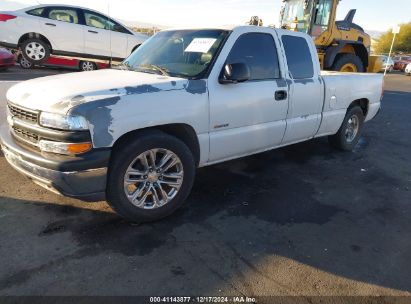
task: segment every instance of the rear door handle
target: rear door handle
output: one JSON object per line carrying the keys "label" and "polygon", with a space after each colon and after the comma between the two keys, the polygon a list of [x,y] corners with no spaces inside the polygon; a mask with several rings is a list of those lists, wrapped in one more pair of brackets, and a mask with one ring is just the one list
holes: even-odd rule
{"label": "rear door handle", "polygon": [[283,90],[279,90],[281,91],[276,91],[275,94],[275,100],[278,101],[287,99],[288,94],[287,91]]}
{"label": "rear door handle", "polygon": [[98,34],[98,32],[96,31],[88,30],[89,33]]}
{"label": "rear door handle", "polygon": [[56,24],[50,23],[45,23],[45,25],[50,26],[56,27]]}

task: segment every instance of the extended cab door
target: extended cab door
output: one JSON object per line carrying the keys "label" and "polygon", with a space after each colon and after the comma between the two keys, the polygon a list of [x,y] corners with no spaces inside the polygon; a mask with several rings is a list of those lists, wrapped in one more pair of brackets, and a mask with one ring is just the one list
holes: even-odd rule
{"label": "extended cab door", "polygon": [[[210,162],[216,162],[257,152],[267,150],[281,143],[286,129],[286,118],[288,107],[288,88],[282,74],[283,69],[282,60],[279,60],[278,54],[279,46],[274,31],[267,28],[255,28],[255,32],[249,32],[249,28],[238,29],[231,34],[224,47],[209,77],[210,123]],[[225,64],[246,63],[251,71],[251,79],[243,83],[233,84],[220,84],[218,79]]]}
{"label": "extended cab door", "polygon": [[318,132],[321,121],[321,116],[324,100],[324,86],[323,81],[320,75],[320,70],[318,60],[318,56],[314,44],[308,40],[308,36],[300,33],[285,31],[278,31],[284,50],[289,73],[288,78],[289,87],[290,105],[287,117],[287,128],[283,143],[286,144],[305,140],[314,137]]}
{"label": "extended cab door", "polygon": [[54,51],[58,51],[66,53],[84,53],[84,38],[83,27],[79,21],[79,12],[76,8],[59,6],[46,7],[42,17],[40,20],[40,25],[46,37],[52,45]]}

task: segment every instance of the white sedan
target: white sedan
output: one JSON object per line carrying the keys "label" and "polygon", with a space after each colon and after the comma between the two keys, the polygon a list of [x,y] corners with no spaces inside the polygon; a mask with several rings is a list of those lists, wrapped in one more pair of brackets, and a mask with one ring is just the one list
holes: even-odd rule
{"label": "white sedan", "polygon": [[0,12],[0,45],[9,48],[21,48],[24,57],[36,65],[45,62],[51,54],[84,58],[121,60],[127,57],[146,40],[147,36],[132,32],[119,22],[98,12],[89,9],[65,5],[41,5],[10,12]]}
{"label": "white sedan", "polygon": [[405,69],[405,71],[406,75],[410,76],[411,74],[411,62],[410,65],[409,63]]}

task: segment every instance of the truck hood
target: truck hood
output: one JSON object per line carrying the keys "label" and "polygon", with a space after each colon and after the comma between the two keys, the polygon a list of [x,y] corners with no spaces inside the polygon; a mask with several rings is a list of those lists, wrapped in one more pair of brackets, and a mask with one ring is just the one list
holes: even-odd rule
{"label": "truck hood", "polygon": [[201,81],[201,88],[198,88],[198,83],[193,85],[192,81],[186,79],[163,76],[159,75],[122,70],[107,69],[97,71],[65,74],[34,79],[17,84],[10,89],[7,94],[7,99],[12,103],[30,109],[65,114],[72,108],[78,105],[93,101],[100,100],[127,95],[155,93],[163,91],[180,90],[185,90],[194,94],[200,89],[201,93],[205,93],[206,88],[205,81]]}

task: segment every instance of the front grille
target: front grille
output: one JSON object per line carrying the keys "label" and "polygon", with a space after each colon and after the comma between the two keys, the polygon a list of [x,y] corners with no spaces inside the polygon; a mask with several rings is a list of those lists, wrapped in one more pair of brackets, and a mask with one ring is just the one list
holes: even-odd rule
{"label": "front grille", "polygon": [[10,104],[9,103],[8,107],[11,115],[16,118],[21,120],[24,121],[36,124],[38,121],[39,114],[37,111],[24,109]]}
{"label": "front grille", "polygon": [[34,144],[32,145],[37,145],[39,140],[39,136],[29,131],[21,129],[17,127],[13,126],[12,128],[14,136],[18,139],[22,140],[27,143]]}

